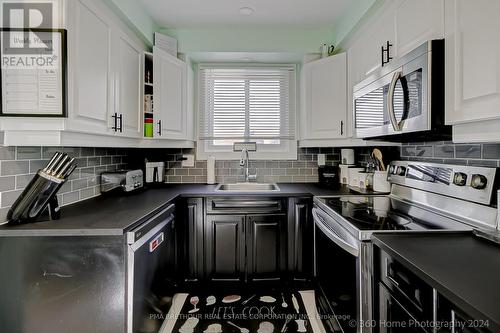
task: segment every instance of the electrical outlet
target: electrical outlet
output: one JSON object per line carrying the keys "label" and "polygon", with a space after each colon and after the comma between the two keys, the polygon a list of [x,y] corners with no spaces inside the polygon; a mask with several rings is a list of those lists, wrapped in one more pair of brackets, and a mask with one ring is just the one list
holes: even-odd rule
{"label": "electrical outlet", "polygon": [[195,164],[194,155],[183,155],[184,160],[182,162],[182,167],[194,167]]}
{"label": "electrical outlet", "polygon": [[326,158],[325,154],[318,154],[317,156],[317,160],[318,166],[324,166],[326,163]]}

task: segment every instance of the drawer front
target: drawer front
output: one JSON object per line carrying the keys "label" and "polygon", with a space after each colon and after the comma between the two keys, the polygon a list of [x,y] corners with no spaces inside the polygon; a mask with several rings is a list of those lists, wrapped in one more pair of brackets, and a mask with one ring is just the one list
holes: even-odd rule
{"label": "drawer front", "polygon": [[433,288],[412,272],[403,265],[383,251],[381,251],[380,256],[379,279],[387,286],[389,290],[397,295],[409,306],[414,308],[415,314],[422,320],[433,320],[434,296],[434,292]]}
{"label": "drawer front", "polygon": [[257,214],[282,213],[286,212],[286,204],[282,198],[262,197],[215,197],[206,199],[206,210],[207,214],[233,214],[237,213],[242,214]]}

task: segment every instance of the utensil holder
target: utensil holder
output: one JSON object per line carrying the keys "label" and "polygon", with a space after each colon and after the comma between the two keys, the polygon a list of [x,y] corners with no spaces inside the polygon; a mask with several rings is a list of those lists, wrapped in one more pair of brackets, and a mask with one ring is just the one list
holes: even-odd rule
{"label": "utensil holder", "polygon": [[42,220],[55,220],[60,218],[60,209],[57,198],[57,193],[66,180],[58,178],[48,175],[40,169],[9,210],[7,217],[9,224],[18,224],[32,222]]}
{"label": "utensil holder", "polygon": [[387,179],[387,171],[375,171],[373,177],[373,191],[378,192],[382,192],[387,193],[391,191],[391,184]]}

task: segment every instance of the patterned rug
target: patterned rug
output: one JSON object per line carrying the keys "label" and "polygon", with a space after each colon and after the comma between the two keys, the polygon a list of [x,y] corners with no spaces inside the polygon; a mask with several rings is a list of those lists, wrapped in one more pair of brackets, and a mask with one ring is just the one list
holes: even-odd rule
{"label": "patterned rug", "polygon": [[286,291],[271,290],[264,292],[260,291],[254,293],[247,291],[240,294],[233,291],[227,293],[203,291],[195,294],[180,293],[175,295],[172,306],[159,332],[164,333],[253,333],[282,333],[289,332],[312,333],[321,333],[325,332],[321,322],[317,319],[317,313],[314,300],[314,291]]}

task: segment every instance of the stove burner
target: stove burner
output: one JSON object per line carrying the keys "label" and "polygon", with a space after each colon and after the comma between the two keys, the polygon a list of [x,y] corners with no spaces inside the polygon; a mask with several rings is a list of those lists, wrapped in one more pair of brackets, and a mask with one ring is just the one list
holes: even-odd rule
{"label": "stove burner", "polygon": [[422,225],[412,217],[398,211],[393,210],[390,197],[381,196],[347,196],[327,200],[326,204],[336,212],[346,219],[350,223],[360,230],[406,230],[423,229]]}

